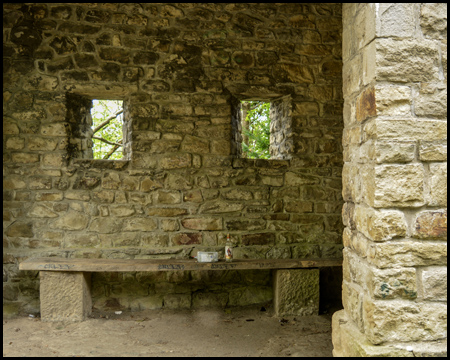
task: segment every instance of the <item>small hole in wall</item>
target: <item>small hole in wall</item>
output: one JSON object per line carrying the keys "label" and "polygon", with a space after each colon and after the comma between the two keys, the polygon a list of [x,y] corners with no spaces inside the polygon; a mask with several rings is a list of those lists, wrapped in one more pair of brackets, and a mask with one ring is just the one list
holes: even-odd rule
{"label": "small hole in wall", "polygon": [[241,115],[242,123],[242,156],[251,159],[270,159],[270,102],[258,101],[241,101],[242,117]]}
{"label": "small hole in wall", "polygon": [[123,159],[124,124],[123,111],[123,101],[119,100],[103,100],[93,99],[92,104],[91,113],[93,134],[92,139],[93,144],[92,149],[94,159],[103,159],[118,160]]}

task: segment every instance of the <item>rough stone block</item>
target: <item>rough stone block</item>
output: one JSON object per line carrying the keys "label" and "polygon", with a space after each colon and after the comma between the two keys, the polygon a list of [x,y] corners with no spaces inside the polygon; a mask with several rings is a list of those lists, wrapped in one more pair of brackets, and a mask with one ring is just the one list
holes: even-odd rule
{"label": "rough stone block", "polygon": [[416,115],[421,117],[444,118],[447,116],[447,88],[446,84],[438,83],[440,84],[430,83],[422,83],[418,93],[415,93],[414,100],[414,110]]}
{"label": "rough stone block", "polygon": [[347,310],[349,317],[360,331],[364,331],[364,322],[362,316],[363,290],[362,288],[356,285],[346,281],[343,281],[342,290],[342,302],[345,309]]}
{"label": "rough stone block", "polygon": [[416,269],[412,268],[379,269],[374,268],[369,272],[368,285],[371,295],[376,299],[391,299],[398,298],[413,299],[417,298]]}
{"label": "rough stone block", "polygon": [[437,265],[445,265],[447,262],[447,244],[443,242],[431,241],[400,241],[402,242],[382,243],[371,243],[366,250],[367,260],[380,268],[388,268],[396,266],[407,267]]}
{"label": "rough stone block", "polygon": [[373,87],[369,87],[362,92],[359,96],[356,101],[356,118],[358,122],[362,122],[368,118],[372,117],[377,115],[377,110],[375,96],[375,90]]}
{"label": "rough stone block", "polygon": [[296,315],[318,315],[319,305],[319,269],[293,269],[291,270],[276,270],[274,276],[274,305],[277,316]]}
{"label": "rough stone block", "polygon": [[394,86],[375,86],[376,110],[378,115],[403,116],[407,115],[411,115],[411,88],[408,86]]}
{"label": "rough stone block", "polygon": [[184,228],[188,229],[201,230],[221,230],[222,228],[222,222],[221,218],[200,217],[202,218],[187,218],[182,220],[181,222]]}
{"label": "rough stone block", "polygon": [[437,44],[432,41],[418,38],[401,40],[389,38],[376,40],[376,60],[377,64],[376,73],[376,79],[380,81],[405,82],[429,82],[439,80],[439,67],[438,63],[439,55]]}
{"label": "rough stone block", "polygon": [[89,316],[92,310],[92,303],[90,287],[90,273],[74,272],[60,272],[40,271],[40,297],[41,317],[42,321],[83,321]]}
{"label": "rough stone block", "polygon": [[428,201],[429,205],[434,206],[447,206],[447,162],[443,163],[435,164],[430,164],[430,192]]}
{"label": "rough stone block", "polygon": [[367,137],[377,137],[378,140],[385,139],[390,141],[394,140],[407,141],[421,140],[422,141],[438,141],[447,139],[447,123],[439,120],[392,120],[378,119],[372,123],[370,128],[366,127]]}
{"label": "rough stone block", "polygon": [[418,206],[423,205],[424,199],[424,190],[423,186],[424,172],[423,164],[412,164],[410,165],[393,165],[375,166],[375,177],[374,200],[373,206],[377,207],[408,206]]}
{"label": "rough stone block", "polygon": [[423,295],[424,299],[432,301],[447,301],[447,267],[431,267],[422,269],[420,274],[421,276]]}
{"label": "rough stone block", "polygon": [[156,220],[145,217],[140,218],[134,217],[136,218],[129,219],[125,222],[124,227],[121,229],[124,231],[152,231],[156,229],[157,228],[157,224]]}
{"label": "rough stone block", "polygon": [[443,238],[447,237],[447,210],[441,210],[439,211],[426,211],[420,212],[417,216],[415,220],[414,227],[414,232],[413,236],[423,239]]}
{"label": "rough stone block", "polygon": [[447,161],[447,140],[442,140],[440,141],[419,141],[419,159],[422,161]]}
{"label": "rough stone block", "polygon": [[164,306],[165,308],[174,309],[189,309],[191,306],[191,295],[190,293],[188,294],[166,294],[164,297]]}
{"label": "rough stone block", "polygon": [[29,238],[33,237],[33,225],[30,221],[30,223],[26,223],[21,221],[16,221],[9,226],[6,231],[6,236],[13,237],[20,237]]}
{"label": "rough stone block", "polygon": [[403,163],[410,162],[414,160],[415,154],[415,144],[412,142],[392,142],[378,141],[375,146],[376,158],[377,163]]}
{"label": "rough stone block", "polygon": [[343,186],[342,195],[344,200],[351,202],[356,202],[356,200],[360,190],[359,177],[359,168],[349,163],[345,163],[343,169],[342,178],[343,182]]}
{"label": "rough stone block", "polygon": [[414,36],[416,26],[415,21],[415,7],[413,3],[382,3],[378,5],[379,7],[378,12],[379,16],[377,20],[379,21],[377,35],[381,37],[410,37]]}
{"label": "rough stone block", "polygon": [[414,357],[413,353],[404,349],[392,346],[374,345],[361,333],[345,313],[345,310],[341,310],[333,313],[332,324],[332,331],[333,353],[333,357]]}
{"label": "rough stone block", "polygon": [[426,3],[421,5],[420,14],[420,24],[422,31],[426,38],[437,39],[447,39],[447,3]]}
{"label": "rough stone block", "polygon": [[405,216],[401,211],[393,210],[384,210],[378,211],[367,207],[357,206],[355,210],[355,218],[356,228],[360,231],[367,237],[375,241],[382,241],[389,240],[396,237],[401,237],[406,235],[407,226]]}
{"label": "rough stone block", "polygon": [[414,341],[431,341],[441,339],[445,339],[447,335],[447,305],[443,303],[413,303],[408,300],[393,300],[389,301],[381,300],[375,300],[365,297],[363,305],[363,314],[365,325],[365,334],[370,342],[374,344],[380,344],[387,341],[397,341],[401,342]]}

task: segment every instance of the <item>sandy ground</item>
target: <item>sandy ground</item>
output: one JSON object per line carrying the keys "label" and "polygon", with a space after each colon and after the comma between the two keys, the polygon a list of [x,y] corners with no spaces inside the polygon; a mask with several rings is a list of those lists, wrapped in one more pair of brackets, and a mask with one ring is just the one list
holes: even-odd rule
{"label": "sandy ground", "polygon": [[117,315],[113,312],[109,313],[94,311],[90,319],[80,323],[51,323],[41,322],[39,318],[19,317],[3,320],[3,356],[10,357],[35,356],[50,357],[95,356],[201,356],[212,357],[216,356],[243,357],[247,356],[300,357],[332,357],[331,328],[331,314],[316,316],[277,318],[270,307],[254,307],[219,310],[160,310],[136,312],[127,312]]}

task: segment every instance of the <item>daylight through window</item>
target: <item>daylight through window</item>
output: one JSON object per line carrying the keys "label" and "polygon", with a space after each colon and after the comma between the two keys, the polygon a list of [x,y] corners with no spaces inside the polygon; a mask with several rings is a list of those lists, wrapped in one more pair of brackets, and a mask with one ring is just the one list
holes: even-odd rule
{"label": "daylight through window", "polygon": [[242,111],[242,153],[244,157],[254,159],[270,159],[270,102],[258,101],[241,101]]}
{"label": "daylight through window", "polygon": [[92,134],[93,147],[92,147],[94,159],[106,159],[117,160],[123,158],[123,101],[119,100],[93,100],[91,111],[93,135]]}

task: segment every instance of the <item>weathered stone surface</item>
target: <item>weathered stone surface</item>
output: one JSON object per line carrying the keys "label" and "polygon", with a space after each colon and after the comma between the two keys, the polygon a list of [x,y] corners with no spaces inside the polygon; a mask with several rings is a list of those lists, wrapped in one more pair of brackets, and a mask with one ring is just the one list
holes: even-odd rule
{"label": "weathered stone surface", "polygon": [[407,267],[435,265],[442,265],[446,264],[447,247],[447,243],[429,241],[425,242],[421,241],[404,241],[396,243],[378,243],[368,245],[368,249],[366,250],[367,260],[380,268],[385,268],[397,266]]}
{"label": "weathered stone surface", "polygon": [[445,140],[443,141],[439,141],[435,142],[431,141],[419,141],[419,159],[423,161],[445,161],[447,158],[447,141]]}
{"label": "weathered stone surface", "polygon": [[163,187],[163,186],[161,183],[150,178],[145,178],[145,179],[141,181],[140,187],[141,191],[146,192],[147,192]]}
{"label": "weathered stone surface", "polygon": [[242,238],[242,245],[265,245],[274,244],[275,240],[275,234],[273,233],[259,233],[255,234],[251,234],[243,235]]}
{"label": "weathered stone surface", "polygon": [[119,189],[120,185],[120,179],[118,174],[116,173],[105,173],[101,180],[102,188],[107,189]]}
{"label": "weathered stone surface", "polygon": [[181,144],[180,149],[180,150],[193,153],[209,153],[209,141],[201,138],[192,136],[186,135]]}
{"label": "weathered stone surface", "polygon": [[447,115],[447,89],[446,85],[442,84],[437,84],[423,83],[420,88],[414,99],[414,106],[415,114],[422,117],[445,118]]}
{"label": "weathered stone surface", "polygon": [[147,215],[150,216],[171,217],[173,217],[187,214],[187,210],[182,208],[148,208],[146,211]]}
{"label": "weathered stone surface", "polygon": [[428,204],[432,206],[447,206],[447,163],[440,163],[436,164],[430,164],[430,192]]}
{"label": "weathered stone surface", "polygon": [[424,299],[431,301],[447,301],[447,267],[430,267],[428,268],[421,269],[421,279]]}
{"label": "weathered stone surface", "polygon": [[387,269],[382,270],[374,268],[369,273],[368,283],[371,294],[375,299],[389,299],[398,298],[413,299],[417,298],[417,293],[416,270],[413,268]]}
{"label": "weathered stone surface", "polygon": [[225,223],[225,228],[232,231],[237,230],[253,231],[254,230],[261,230],[265,229],[267,223],[263,220],[226,220]]}
{"label": "weathered stone surface", "polygon": [[228,200],[250,200],[254,197],[250,191],[238,189],[232,189],[230,190],[222,191],[222,197]]}
{"label": "weathered stone surface", "polygon": [[276,270],[274,276],[274,306],[277,316],[296,315],[313,315],[318,314],[319,306],[319,269],[292,269],[290,270]]}
{"label": "weathered stone surface", "polygon": [[378,11],[380,15],[378,20],[380,24],[379,27],[379,31],[378,35],[381,37],[398,37],[403,38],[408,37],[412,37],[415,31],[415,25],[414,4],[410,3],[388,3],[384,4],[380,4]]}
{"label": "weathered stone surface", "polygon": [[424,190],[423,186],[424,170],[422,164],[413,164],[409,165],[393,165],[375,166],[375,173],[374,207],[403,206],[418,206],[423,204],[424,200]]}
{"label": "weathered stone surface", "polygon": [[391,210],[384,210],[378,211],[368,207],[356,206],[354,219],[355,219],[356,228],[360,231],[367,237],[375,241],[383,241],[392,239],[398,237],[402,237],[406,236],[407,230],[407,226],[405,216],[401,211]]}
{"label": "weathered stone surface", "polygon": [[92,304],[90,288],[90,273],[70,272],[52,272],[44,271],[40,273],[40,309],[42,321],[83,321],[89,316],[92,310]]}
{"label": "weathered stone surface", "polygon": [[342,196],[345,201],[355,202],[358,197],[360,191],[359,176],[359,171],[358,167],[348,163],[344,163],[342,175],[343,183]]}
{"label": "weathered stone surface", "polygon": [[172,244],[175,245],[182,245],[201,244],[202,242],[202,234],[200,233],[178,233],[172,237]]}
{"label": "weathered stone surface", "polygon": [[88,216],[84,214],[77,211],[69,210],[66,214],[60,217],[51,223],[50,224],[50,228],[56,229],[69,230],[80,230],[85,229],[89,221]]}
{"label": "weathered stone surface", "polygon": [[332,323],[332,331],[333,353],[333,357],[412,357],[415,355],[408,350],[387,345],[374,345],[363,335],[353,323],[343,309],[333,314]]}
{"label": "weathered stone surface", "polygon": [[157,191],[156,194],[155,199],[156,203],[165,204],[174,204],[181,203],[181,193],[177,191]]}
{"label": "weathered stone surface", "polygon": [[375,136],[379,139],[406,141],[413,141],[417,140],[426,141],[433,141],[446,140],[447,136],[447,126],[446,122],[435,120],[391,120],[377,119],[370,130],[367,126],[366,129],[367,135],[371,136]]}
{"label": "weathered stone surface", "polygon": [[423,32],[426,38],[437,39],[447,39],[447,5],[444,3],[436,3],[432,4],[430,3],[428,4],[421,4],[420,15],[420,25]]}
{"label": "weathered stone surface", "polygon": [[259,287],[251,286],[253,287],[239,288],[241,289],[232,290],[229,295],[229,300],[228,302],[229,306],[247,306],[243,304],[263,304],[268,302],[273,299],[273,289],[270,287]]}
{"label": "weathered stone surface", "polygon": [[439,69],[438,68],[438,49],[435,43],[429,40],[409,39],[396,40],[389,38],[376,40],[376,78],[381,81],[404,82],[429,82],[438,80]]}
{"label": "weathered stone surface", "polygon": [[356,119],[359,123],[363,121],[370,117],[377,115],[377,109],[375,97],[375,90],[372,86],[363,91],[360,95],[357,100],[356,107]]}
{"label": "weathered stone surface", "polygon": [[58,214],[57,214],[46,206],[37,204],[32,207],[28,213],[28,216],[32,217],[45,218],[49,218],[58,217]]}
{"label": "weathered stone surface", "polygon": [[192,301],[192,308],[209,308],[213,307],[220,308],[224,308],[228,301],[228,295],[225,293],[211,293],[213,292],[205,293],[201,293],[197,292],[193,294]]}
{"label": "weathered stone surface", "polygon": [[442,210],[440,211],[426,211],[420,212],[417,216],[415,220],[414,227],[414,236],[423,239],[430,239],[447,238],[447,210]]}
{"label": "weathered stone surface", "polygon": [[101,179],[99,177],[93,176],[79,176],[75,181],[73,187],[73,189],[85,189],[87,190],[96,188],[100,183]]}
{"label": "weathered stone surface", "polygon": [[163,169],[172,169],[190,167],[191,165],[191,155],[186,153],[187,154],[174,155],[166,156],[161,159],[160,163],[160,167]]}
{"label": "weathered stone surface", "polygon": [[122,222],[117,219],[113,218],[108,218],[104,217],[102,218],[97,218],[93,219],[89,227],[89,231],[94,231],[100,233],[115,233],[119,231],[122,227]]}
{"label": "weathered stone surface", "polygon": [[365,299],[364,297],[363,310],[365,321],[365,334],[370,342],[374,344],[380,344],[388,340],[405,342],[408,341],[427,341],[446,338],[447,309],[446,304],[432,303],[412,303],[407,300],[395,300],[389,301]]}
{"label": "weathered stone surface", "polygon": [[221,201],[212,201],[210,202],[205,202],[201,207],[199,212],[202,213],[226,213],[238,211],[242,210],[244,206],[243,205],[242,203],[225,202]]}
{"label": "weathered stone surface", "polygon": [[181,221],[182,226],[187,229],[200,230],[222,230],[222,222],[221,218],[202,217],[200,218],[186,218],[182,220]]}
{"label": "weathered stone surface", "polygon": [[164,296],[164,306],[166,309],[166,307],[170,309],[189,309],[191,306],[191,295],[190,293],[188,294],[168,294]]}
{"label": "weathered stone surface", "polygon": [[29,238],[33,237],[33,234],[32,223],[27,223],[20,221],[16,221],[9,226],[6,231],[6,236],[15,237],[22,237]]}
{"label": "weathered stone surface", "polygon": [[414,160],[415,154],[415,144],[410,142],[393,142],[377,141],[375,146],[376,156],[377,163],[405,163],[410,162]]}

